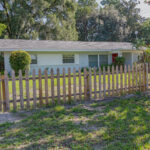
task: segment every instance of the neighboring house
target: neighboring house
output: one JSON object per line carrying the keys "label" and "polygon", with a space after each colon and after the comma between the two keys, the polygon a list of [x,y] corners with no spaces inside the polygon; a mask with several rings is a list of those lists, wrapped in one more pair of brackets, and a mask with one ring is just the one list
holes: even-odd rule
{"label": "neighboring house", "polygon": [[98,67],[102,65],[112,64],[117,56],[121,56],[125,57],[125,64],[130,65],[131,65],[138,60],[138,56],[141,51],[135,49],[131,43],[121,42],[90,42],[68,41],[63,41],[31,40],[9,40],[1,39],[0,42],[0,52],[4,54],[4,59],[5,69],[10,73],[11,69],[9,62],[9,58],[12,51],[20,50],[24,50],[28,52],[31,56],[32,60],[30,67],[30,70],[36,69],[36,72],[40,67],[44,72],[44,69],[48,69],[49,71],[52,67],[56,71],[57,68],[60,68],[61,72],[62,72],[63,67],[67,69],[69,66],[71,69],[76,68],[76,69],[86,67]]}

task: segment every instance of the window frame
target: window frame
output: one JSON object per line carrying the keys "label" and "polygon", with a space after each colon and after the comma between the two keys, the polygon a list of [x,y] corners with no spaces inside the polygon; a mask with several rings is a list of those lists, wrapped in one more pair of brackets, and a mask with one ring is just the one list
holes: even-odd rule
{"label": "window frame", "polygon": [[[64,54],[62,55],[62,62],[63,64],[75,64],[75,55],[74,54]],[[72,60],[69,62],[69,60]],[[71,57],[69,58],[69,57]],[[68,62],[67,62],[68,61]]]}
{"label": "window frame", "polygon": [[[109,65],[109,55],[107,54],[99,54],[99,59],[98,57],[99,61],[99,66],[105,65]],[[103,59],[104,56],[107,56],[107,64],[101,64],[101,55]]]}
{"label": "window frame", "polygon": [[[36,65],[38,63],[37,58],[37,54],[30,54],[31,59],[31,63],[32,65]],[[35,59],[32,59],[32,56],[35,56]]]}
{"label": "window frame", "polygon": [[90,63],[95,62],[94,61],[90,61],[90,56],[96,56],[97,57],[97,61],[95,61],[97,63],[97,65],[95,67],[97,68],[99,66],[98,61],[99,57],[98,54],[93,55],[95,54],[92,55],[88,55],[88,59],[89,67],[90,67],[94,68],[90,65]]}

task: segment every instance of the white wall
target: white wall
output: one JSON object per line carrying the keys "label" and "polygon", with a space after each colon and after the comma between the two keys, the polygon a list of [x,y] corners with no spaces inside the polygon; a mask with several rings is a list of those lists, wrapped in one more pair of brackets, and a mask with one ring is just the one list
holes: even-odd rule
{"label": "white wall", "polygon": [[5,71],[6,69],[9,73],[11,71],[11,67],[9,62],[10,52],[4,52],[4,63]]}
{"label": "white wall", "polygon": [[125,53],[122,54],[122,55],[125,59],[125,64],[128,65],[132,65],[132,53],[125,52]]}
{"label": "white wall", "polygon": [[132,63],[134,63],[138,61],[139,53],[133,53],[132,56]]}
{"label": "white wall", "polygon": [[[64,67],[66,69],[70,67],[73,71],[73,67],[74,68],[78,69],[79,67],[81,68],[85,67],[89,67],[89,64],[88,55],[108,54],[108,63],[111,64],[112,62],[112,54],[111,52],[107,53],[99,53],[101,52],[95,53],[78,53],[80,54],[75,53],[75,63],[73,64],[63,64],[62,60],[63,54],[55,53],[47,53],[49,52],[38,53],[40,52],[36,53],[35,52],[30,54],[37,54],[37,60],[38,64],[31,64],[30,66],[30,70],[31,70],[35,69],[36,71],[40,68],[42,69],[42,73],[46,67],[49,71],[52,67],[56,73],[57,68],[60,68],[61,72]],[[132,65],[132,62],[135,62],[137,60],[138,56],[138,54],[134,54],[127,52],[129,53],[119,53],[119,56],[124,56],[126,60],[126,62],[124,63]],[[5,52],[4,54],[5,68],[9,73],[11,70],[11,68],[9,62],[10,52]],[[115,53],[117,53],[116,51]],[[64,54],[66,54],[65,52]]]}

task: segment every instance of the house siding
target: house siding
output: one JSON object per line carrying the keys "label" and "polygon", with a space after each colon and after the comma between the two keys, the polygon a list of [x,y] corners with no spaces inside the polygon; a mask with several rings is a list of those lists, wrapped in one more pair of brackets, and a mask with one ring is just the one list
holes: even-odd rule
{"label": "house siding", "polygon": [[[112,52],[106,53],[106,52],[88,53],[72,53],[71,54],[75,54],[75,63],[71,64],[63,64],[62,60],[63,54],[70,54],[70,53],[60,53],[42,52],[30,52],[30,54],[37,54],[37,64],[31,64],[30,67],[30,72],[31,74],[33,69],[37,70],[36,71],[36,75],[38,73],[38,69],[41,69],[43,74],[45,69],[47,69],[50,73],[50,69],[52,68],[54,69],[54,73],[56,73],[58,67],[60,69],[60,73],[62,73],[63,68],[65,68],[67,72],[68,67],[69,69],[70,67],[72,72],[73,70],[73,68],[80,69],[78,68],[89,67],[89,59],[88,55],[94,55],[107,54],[108,56],[108,64],[111,64],[112,62]],[[133,62],[137,61],[138,54],[133,54],[130,52],[124,53],[116,51],[115,53],[118,53],[119,56],[121,56],[125,57],[126,61],[125,64],[130,64],[131,66]],[[5,67],[5,71],[6,69],[9,73],[11,72],[11,68],[9,62],[10,52],[5,52],[4,55]]]}

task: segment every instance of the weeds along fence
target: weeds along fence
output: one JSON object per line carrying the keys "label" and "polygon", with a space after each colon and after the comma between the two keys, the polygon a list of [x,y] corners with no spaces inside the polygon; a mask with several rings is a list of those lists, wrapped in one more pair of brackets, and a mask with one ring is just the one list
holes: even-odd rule
{"label": "weeds along fence", "polygon": [[69,67],[68,70],[63,69],[63,73],[61,75],[59,69],[57,69],[57,74],[54,74],[53,68],[49,73],[46,69],[43,76],[41,70],[38,71],[38,76],[34,69],[31,76],[27,70],[23,76],[21,71],[19,71],[19,76],[16,77],[14,70],[9,77],[7,71],[5,71],[4,75],[0,77],[0,111],[20,110],[25,109],[30,109],[39,107],[43,107],[43,105],[61,104],[73,101],[78,101],[98,99],[102,99],[106,97],[119,96],[124,94],[131,93],[138,91],[145,91],[149,89],[149,64],[140,64],[138,65],[133,65],[132,67],[128,66],[122,66],[118,67],[118,66],[114,67],[114,66],[101,69],[101,68],[96,69],[96,68],[90,69],[85,68],[83,73],[80,68],[79,70],[73,69],[73,72]]}

